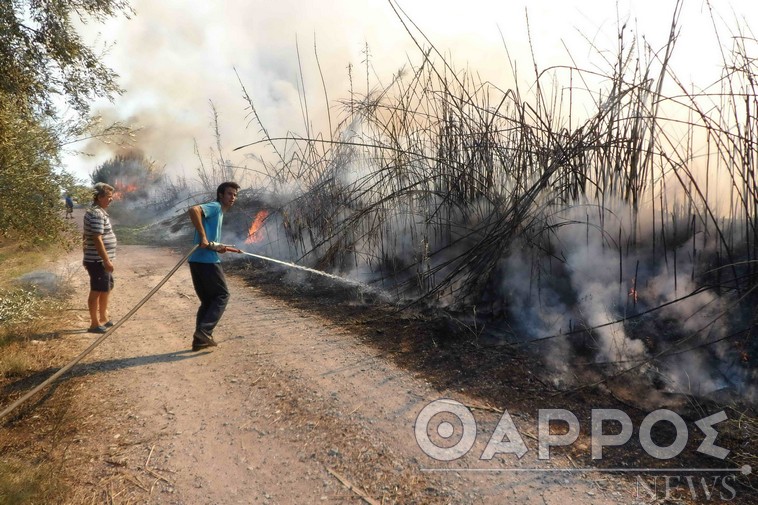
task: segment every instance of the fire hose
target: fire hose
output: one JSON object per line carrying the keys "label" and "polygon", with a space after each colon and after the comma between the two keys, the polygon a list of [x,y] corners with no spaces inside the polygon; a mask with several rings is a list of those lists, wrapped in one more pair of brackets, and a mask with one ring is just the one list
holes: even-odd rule
{"label": "fire hose", "polygon": [[195,245],[171,270],[149,293],[123,317],[119,320],[80,354],[75,358],[43,382],[18,399],[0,413],[0,419],[11,413],[15,409],[37,393],[68,371],[98,346],[131,317],[159,290],[200,245]]}
{"label": "fire hose", "polygon": [[[150,292],[123,317],[119,320],[80,354],[75,358],[43,382],[31,390],[0,412],[0,420],[37,393],[57,379],[78,363],[112,334],[116,330],[136,313],[168,280],[200,245],[195,245]],[[342,282],[366,287],[362,283],[303,266],[240,250],[234,246],[214,242],[210,242],[207,248],[219,252],[231,252],[241,254],[282,265],[287,267],[301,270],[327,277]]]}

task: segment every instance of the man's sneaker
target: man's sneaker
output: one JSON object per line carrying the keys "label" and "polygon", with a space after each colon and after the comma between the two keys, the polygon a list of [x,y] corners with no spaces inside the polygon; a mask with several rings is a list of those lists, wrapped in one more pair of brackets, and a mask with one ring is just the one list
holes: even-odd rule
{"label": "man's sneaker", "polygon": [[199,351],[201,350],[210,348],[211,346],[210,344],[204,343],[193,339],[192,347],[192,351]]}
{"label": "man's sneaker", "polygon": [[195,342],[201,343],[207,346],[218,346],[212,336],[203,331],[198,329],[195,332],[193,336],[193,348]]}

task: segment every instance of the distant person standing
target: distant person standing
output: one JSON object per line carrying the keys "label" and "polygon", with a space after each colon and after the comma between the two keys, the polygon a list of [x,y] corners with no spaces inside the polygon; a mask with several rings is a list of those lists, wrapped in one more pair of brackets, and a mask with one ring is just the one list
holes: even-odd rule
{"label": "distant person standing", "polygon": [[219,254],[226,252],[226,247],[219,245],[224,215],[235,203],[240,186],[234,182],[225,182],[218,186],[216,193],[216,201],[194,206],[189,209],[189,216],[195,228],[194,244],[199,244],[199,248],[188,258],[194,289],[201,303],[197,313],[195,330],[193,337],[192,350],[196,351],[217,345],[212,335],[215,328],[222,316],[230,297]]}
{"label": "distant person standing", "polygon": [[66,194],[65,199],[65,206],[66,210],[65,219],[73,219],[73,214],[74,202],[72,198],[69,194]]}
{"label": "distant person standing", "polygon": [[105,333],[113,324],[109,317],[108,306],[109,296],[114,286],[114,268],[113,261],[116,256],[116,249],[117,241],[108,214],[106,210],[112,201],[114,188],[106,183],[99,182],[94,185],[93,204],[86,211],[83,222],[83,243],[84,255],[83,264],[90,276],[90,291],[88,299],[88,305],[91,322],[88,331],[94,333]]}

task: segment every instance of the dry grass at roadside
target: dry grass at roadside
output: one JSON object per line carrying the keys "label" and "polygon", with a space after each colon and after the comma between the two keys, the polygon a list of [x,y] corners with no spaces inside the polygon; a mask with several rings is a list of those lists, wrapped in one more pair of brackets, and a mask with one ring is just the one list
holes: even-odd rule
{"label": "dry grass at roadside", "polygon": [[[5,407],[22,393],[33,387],[48,370],[56,369],[69,358],[66,348],[53,345],[65,316],[66,299],[65,278],[43,292],[28,286],[18,285],[17,278],[35,270],[60,249],[19,250],[14,244],[0,244],[0,257],[4,268],[0,276],[0,407]],[[25,406],[0,421],[0,504],[45,504],[70,503],[69,487],[66,483],[66,474],[70,469],[65,465],[66,443],[71,433],[77,430],[76,416],[70,414],[71,393],[76,384],[67,383],[55,386],[56,395],[36,399],[33,412],[23,410]]]}
{"label": "dry grass at roadside", "polygon": [[56,485],[55,480],[48,477],[52,471],[51,465],[43,464],[32,467],[26,462],[20,461],[16,458],[12,458],[8,461],[0,462],[0,483],[0,496],[4,503],[41,503],[43,498],[51,496]]}
{"label": "dry grass at roadside", "polygon": [[[55,395],[32,398],[29,404],[23,406],[3,419],[0,429],[0,504],[45,504],[68,503],[68,489],[65,476],[69,470],[65,464],[66,440],[70,440],[69,434],[78,430],[76,416],[68,415],[74,383],[64,383],[54,387]],[[61,355],[51,347],[31,343],[15,342],[2,347],[0,386],[3,407],[38,383],[46,371],[58,368],[68,356]]]}
{"label": "dry grass at roadside", "polygon": [[[746,412],[735,406],[729,412],[730,419],[727,428],[741,435],[741,439],[745,441],[743,445],[734,451],[734,460],[736,464],[744,468],[749,466],[752,471],[751,474],[754,475],[758,466],[758,455],[755,448],[758,447],[758,417],[756,417],[754,412]],[[755,478],[745,477],[741,477],[740,481],[758,495],[758,483]]]}
{"label": "dry grass at roadside", "polygon": [[29,272],[42,263],[45,258],[45,253],[39,250],[20,250],[15,242],[0,242],[0,262],[3,266],[0,276],[0,289],[7,289],[12,287],[14,279],[24,274]]}
{"label": "dry grass at roadside", "polygon": [[32,368],[32,360],[28,354],[27,350],[18,344],[14,343],[3,347],[2,353],[0,356],[0,375],[6,378],[18,377]]}

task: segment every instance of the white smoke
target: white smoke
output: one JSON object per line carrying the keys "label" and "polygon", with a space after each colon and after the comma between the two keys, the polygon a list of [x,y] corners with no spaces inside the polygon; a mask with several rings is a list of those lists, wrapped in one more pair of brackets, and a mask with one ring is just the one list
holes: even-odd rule
{"label": "white smoke", "polygon": [[[630,213],[625,204],[617,202],[602,213],[588,212],[589,206],[582,204],[560,211],[553,216],[553,223],[570,223],[554,227],[549,248],[552,258],[525,243],[516,245],[502,263],[502,292],[506,299],[517,330],[516,338],[523,341],[548,338],[544,343],[545,360],[555,372],[566,377],[574,352],[568,344],[567,333],[582,334],[586,343],[588,338],[597,364],[614,364],[617,371],[649,362],[645,369],[658,371],[653,378],[669,391],[697,395],[705,395],[729,387],[745,397],[754,395],[747,370],[741,366],[735,344],[726,337],[745,325],[730,296],[699,288],[707,264],[692,254],[694,240],[698,249],[713,252],[716,237],[704,238],[701,224],[686,231],[678,246],[670,245],[665,255],[659,242],[654,251],[650,240],[652,220],[638,220],[634,226],[629,219]],[[666,234],[673,236],[672,214],[665,212]],[[637,227],[639,242],[631,247],[628,241],[633,226]],[[642,208],[639,215],[650,212],[650,208]]]}
{"label": "white smoke", "polygon": [[[250,148],[232,154],[232,148],[262,139],[257,125],[248,114],[237,74],[253,100],[262,121],[272,136],[283,136],[292,131],[302,135],[328,132],[328,111],[335,126],[340,101],[348,98],[351,91],[359,95],[388,85],[394,72],[406,63],[409,55],[419,52],[392,8],[393,3],[384,0],[319,2],[240,0],[192,5],[179,0],[131,0],[136,16],[109,20],[105,26],[93,22],[82,26],[79,32],[96,48],[108,47],[104,61],[118,72],[125,94],[111,102],[96,103],[95,110],[107,120],[119,120],[141,129],[133,142],[151,158],[167,166],[169,173],[192,177],[198,165],[195,139],[203,156],[215,145],[209,101],[217,106],[225,156],[239,166],[254,164],[246,155],[270,155],[268,148]],[[593,33],[597,48],[615,47],[617,26],[628,22],[655,49],[661,47],[668,36],[669,13],[637,7],[632,1],[603,2],[535,0],[511,2],[469,1],[464,10],[456,0],[416,0],[398,5],[422,32],[413,34],[426,47],[431,43],[448,59],[467,65],[482,78],[505,88],[513,86],[511,63],[521,68],[522,79],[530,72],[532,54],[541,68],[567,63],[566,46],[581,66],[588,49],[584,33]],[[708,36],[709,17],[694,6],[687,6],[683,15],[680,48],[670,64],[680,77],[713,69],[690,61],[694,55],[700,63],[707,54],[718,54],[717,44]],[[90,158],[74,157],[66,161],[69,168],[80,175],[88,172],[113,155],[109,146],[96,142],[74,147],[96,155]],[[751,3],[739,6],[741,11],[749,11]]]}

